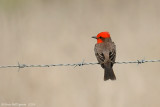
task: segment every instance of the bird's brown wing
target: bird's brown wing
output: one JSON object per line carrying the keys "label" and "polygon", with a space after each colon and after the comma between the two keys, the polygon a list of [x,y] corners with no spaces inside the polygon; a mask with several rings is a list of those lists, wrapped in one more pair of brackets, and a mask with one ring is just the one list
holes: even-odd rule
{"label": "bird's brown wing", "polygon": [[109,53],[109,58],[111,61],[111,68],[115,62],[116,54],[116,47],[113,41],[113,45],[112,48]]}
{"label": "bird's brown wing", "polygon": [[103,53],[95,53],[98,61],[100,64],[104,63],[105,57]]}
{"label": "bird's brown wing", "polygon": [[103,48],[100,47],[104,45],[98,44],[96,44],[95,47],[95,55],[99,63],[101,64],[102,68],[104,68],[104,66],[105,56],[103,52]]}
{"label": "bird's brown wing", "polygon": [[104,65],[105,57],[103,53],[96,53],[96,56],[98,61],[101,65],[102,68],[104,68]]}

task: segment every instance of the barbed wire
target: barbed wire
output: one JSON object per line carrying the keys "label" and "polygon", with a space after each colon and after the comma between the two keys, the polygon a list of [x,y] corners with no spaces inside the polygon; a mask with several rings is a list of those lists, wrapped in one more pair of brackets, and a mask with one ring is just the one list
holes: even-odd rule
{"label": "barbed wire", "polygon": [[[17,65],[10,65],[4,66],[0,66],[0,68],[19,68],[34,67],[47,67],[62,66],[72,66],[76,67],[77,66],[92,65],[98,64],[100,63],[95,63],[89,62],[91,63],[85,63],[84,60],[83,61],[79,63],[69,64],[52,64],[46,65],[48,64],[44,65],[32,65],[20,64],[19,61]],[[133,64],[137,63],[138,64],[142,64],[148,62],[160,62],[160,60],[146,60],[142,59],[142,60],[131,61],[125,62],[115,62],[115,64]]]}

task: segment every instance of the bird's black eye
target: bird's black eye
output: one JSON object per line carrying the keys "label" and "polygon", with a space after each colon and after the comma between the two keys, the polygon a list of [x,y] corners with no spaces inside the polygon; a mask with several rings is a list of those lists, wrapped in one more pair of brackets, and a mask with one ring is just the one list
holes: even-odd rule
{"label": "bird's black eye", "polygon": [[102,39],[101,35],[99,38]]}

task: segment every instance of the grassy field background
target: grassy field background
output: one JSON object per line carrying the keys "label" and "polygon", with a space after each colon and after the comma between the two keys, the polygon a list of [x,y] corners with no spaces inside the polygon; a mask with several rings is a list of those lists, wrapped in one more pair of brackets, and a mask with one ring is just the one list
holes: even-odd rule
{"label": "grassy field background", "polygon": [[[85,59],[85,62],[97,62],[94,53],[94,47],[96,40],[90,38],[102,31],[109,31],[113,40],[117,46],[117,56],[116,61],[134,61],[140,59],[160,59],[160,36],[159,32],[160,26],[160,0],[79,0],[0,0],[0,61],[0,65],[15,65],[19,62],[22,64],[42,64],[77,63]],[[21,69],[19,73],[17,68],[12,68],[0,69],[0,107],[9,107],[4,104],[10,104],[14,103],[21,104],[34,104],[28,107],[109,107],[160,107],[160,63],[146,63],[141,65],[133,64],[115,64],[114,69],[117,79],[116,81],[103,81],[103,69],[98,65],[92,65],[74,68],[70,67],[33,68],[27,68]]]}

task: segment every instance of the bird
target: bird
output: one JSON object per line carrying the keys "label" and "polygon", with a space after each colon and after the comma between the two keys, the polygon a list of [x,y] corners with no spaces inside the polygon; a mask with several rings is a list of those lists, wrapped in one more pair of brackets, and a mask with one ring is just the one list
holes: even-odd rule
{"label": "bird", "polygon": [[104,70],[104,81],[109,80],[109,79],[112,80],[116,80],[116,77],[114,73],[113,68],[112,68],[115,62],[116,56],[116,46],[114,42],[112,42],[112,40],[110,36],[110,33],[105,31],[106,32],[101,32],[96,36],[91,37],[97,39],[97,43],[95,45],[94,49],[95,55],[99,63]]}

